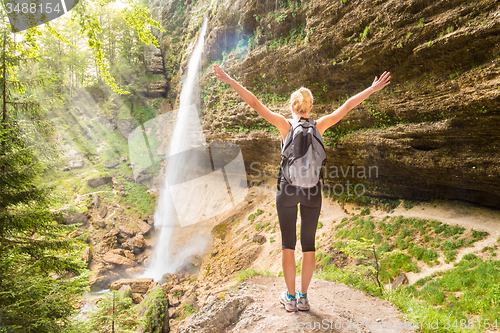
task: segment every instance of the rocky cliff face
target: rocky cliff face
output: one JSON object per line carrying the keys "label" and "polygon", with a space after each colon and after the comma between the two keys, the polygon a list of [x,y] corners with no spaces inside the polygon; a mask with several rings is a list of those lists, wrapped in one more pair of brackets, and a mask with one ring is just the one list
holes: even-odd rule
{"label": "rocky cliff face", "polygon": [[[316,119],[335,110],[349,97],[369,86],[375,77],[387,69],[392,74],[391,85],[351,111],[343,120],[325,132],[324,139],[327,146],[329,176],[327,180],[332,187],[338,183],[345,193],[349,184],[358,185],[358,192],[383,197],[415,199],[458,199],[500,208],[499,134],[497,129],[500,122],[500,6],[493,0],[473,1],[384,0],[378,1],[308,1],[223,0],[215,2],[210,12],[202,68],[202,112],[207,141],[232,141],[241,146],[249,175],[263,179],[263,169],[278,171],[280,138],[276,130],[263,120],[226,86],[214,80],[210,64],[217,62],[241,83],[254,93],[271,109],[290,117],[287,101],[292,91],[302,86],[310,88],[316,97],[312,117]],[[183,73],[209,1],[150,0],[153,15],[167,31],[157,35],[161,45],[169,89],[167,95],[172,101],[177,97]],[[333,192],[342,193],[338,185]]]}

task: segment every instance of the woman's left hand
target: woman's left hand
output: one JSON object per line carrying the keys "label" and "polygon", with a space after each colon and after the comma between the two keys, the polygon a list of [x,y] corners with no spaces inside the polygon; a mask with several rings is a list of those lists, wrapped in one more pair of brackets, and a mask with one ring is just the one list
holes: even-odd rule
{"label": "woman's left hand", "polygon": [[376,76],[371,86],[375,91],[377,91],[383,89],[386,85],[390,84],[390,72],[386,72],[386,70],[381,76],[378,80]]}
{"label": "woman's left hand", "polygon": [[229,75],[227,75],[217,64],[213,65],[215,76],[223,82],[229,84],[232,79]]}

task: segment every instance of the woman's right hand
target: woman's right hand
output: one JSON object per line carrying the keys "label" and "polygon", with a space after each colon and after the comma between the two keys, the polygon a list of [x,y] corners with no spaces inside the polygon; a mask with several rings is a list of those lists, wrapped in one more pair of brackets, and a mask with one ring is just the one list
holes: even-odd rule
{"label": "woman's right hand", "polygon": [[232,78],[227,75],[217,64],[213,65],[215,76],[223,82],[227,84],[229,84],[232,79]]}
{"label": "woman's right hand", "polygon": [[378,91],[382,89],[389,84],[390,84],[390,78],[391,80],[390,72],[385,71],[381,76],[380,78],[376,78],[378,77],[376,76],[371,86],[374,90],[374,91]]}

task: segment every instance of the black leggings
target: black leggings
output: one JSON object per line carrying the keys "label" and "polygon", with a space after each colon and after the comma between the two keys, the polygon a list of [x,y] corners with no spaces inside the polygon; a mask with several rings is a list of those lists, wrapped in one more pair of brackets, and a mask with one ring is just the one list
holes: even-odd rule
{"label": "black leggings", "polygon": [[322,198],[320,181],[314,188],[306,189],[296,187],[281,179],[280,182],[280,189],[277,190],[276,205],[281,232],[282,238],[282,249],[291,249],[295,251],[296,237],[297,206],[300,202],[301,223],[300,230],[300,239],[302,248],[302,252],[315,251],[315,236],[319,217],[321,209]]}

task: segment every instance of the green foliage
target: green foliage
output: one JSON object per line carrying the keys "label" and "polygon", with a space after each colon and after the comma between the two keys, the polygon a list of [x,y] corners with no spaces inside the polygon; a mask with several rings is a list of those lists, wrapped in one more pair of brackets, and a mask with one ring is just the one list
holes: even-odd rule
{"label": "green foliage", "polygon": [[479,231],[472,229],[471,228],[472,236],[472,240],[474,241],[478,241],[483,239],[490,235],[489,234],[489,233],[485,231]]}
{"label": "green foliage", "polygon": [[376,295],[380,294],[380,289],[373,281],[373,279],[369,278],[363,273],[359,270],[350,270],[344,271],[334,265],[328,265],[321,270],[314,273],[313,278],[321,279],[343,283],[352,287],[362,290],[371,295]]}
{"label": "green foliage", "polygon": [[[468,254],[452,269],[451,269],[417,282],[423,287],[419,290],[415,289],[413,292],[414,296],[433,305],[446,306],[447,312],[459,319],[465,319],[472,315],[476,316],[483,321],[487,319],[492,323],[496,320],[500,323],[500,287],[500,262],[490,260],[484,261],[473,254]],[[456,291],[463,294],[459,297],[455,295]]]}
{"label": "green foliage", "polygon": [[481,109],[480,109],[476,112],[481,113],[483,113],[484,114],[488,112],[488,111],[485,106],[482,106]]}
{"label": "green foliage", "polygon": [[[456,326],[452,327],[452,323],[459,318],[448,313],[441,309],[435,309],[429,302],[416,300],[411,292],[415,290],[413,286],[404,288],[399,288],[395,290],[390,290],[385,292],[383,297],[384,299],[393,303],[405,314],[406,322],[414,324],[414,328],[419,330],[419,331],[431,333],[455,333],[464,332],[464,330]],[[430,323],[439,322],[439,327],[432,327]]]}
{"label": "green foliage", "polygon": [[261,270],[252,268],[250,269],[243,270],[237,273],[234,280],[235,284],[242,282],[248,278],[254,276],[274,276],[274,275],[270,270],[266,269],[267,270]]}
{"label": "green foliage", "polygon": [[361,42],[368,37],[369,32],[370,28],[370,26],[366,26],[363,32],[361,33],[360,34],[360,38]]}
{"label": "green foliage", "polygon": [[325,256],[321,261],[321,265],[322,263],[323,267],[327,266],[328,262],[331,260],[332,260],[333,257],[330,255]]}
{"label": "green foliage", "polygon": [[256,213],[254,214],[257,216],[262,215],[260,214],[264,213],[264,211],[260,209],[257,209]]}
{"label": "green foliage", "polygon": [[[183,303],[179,308],[177,311],[180,315],[174,319],[181,321],[182,320],[183,320],[189,316],[198,312],[191,306],[186,303]],[[158,327],[160,328],[156,331],[152,331],[155,332],[162,333],[163,331],[161,327]]]}
{"label": "green foliage", "polygon": [[419,22],[417,26],[418,27],[420,28],[424,26],[425,20],[425,19],[426,18],[422,17]]}
{"label": "green foliage", "polygon": [[[111,327],[115,326],[115,332],[130,332],[136,325],[134,318],[136,314],[136,308],[133,307],[133,302],[129,291],[120,292],[112,291],[106,294],[103,299],[99,301],[98,305],[91,310],[87,315],[86,324],[87,332],[97,333],[106,333],[111,331]],[[82,326],[79,332],[85,332]]]}
{"label": "green foliage", "polygon": [[[159,333],[163,332],[164,321],[168,319],[168,302],[162,287],[158,286],[149,293],[141,304],[142,308],[139,312],[144,312],[139,322],[144,329],[144,332]],[[192,307],[188,308],[185,306],[188,304],[183,303],[179,308],[177,312],[180,313],[183,318],[190,314],[195,312]]]}
{"label": "green foliage", "polygon": [[[366,220],[362,217],[356,216],[351,219],[355,218],[355,219],[350,228],[339,231],[335,235],[336,238],[345,238],[357,240],[368,239],[374,240],[377,244],[381,242],[382,238],[380,234],[375,231],[375,225],[369,216]],[[336,228],[341,226],[343,224],[339,224]]]}
{"label": "green foliage", "polygon": [[431,249],[427,249],[423,247],[418,246],[408,247],[408,252],[412,255],[418,260],[424,261],[426,263],[430,266],[437,261],[438,255],[436,251]]}
{"label": "green foliage", "polygon": [[379,293],[382,293],[383,289],[380,277],[381,277],[382,270],[388,266],[381,263],[389,263],[393,257],[403,254],[400,250],[384,251],[383,248],[376,247],[374,241],[366,238],[362,238],[359,240],[349,240],[344,248],[344,250],[348,255],[361,261],[360,265],[351,266],[349,270],[358,274],[367,276],[372,279],[379,289]]}
{"label": "green foliage", "polygon": [[[34,60],[35,50],[33,29],[24,35],[26,40],[17,45],[14,53],[12,38],[6,36],[2,64],[9,76],[0,78],[0,86],[6,97],[0,125],[0,188],[2,193],[0,203],[0,314],[2,329],[8,332],[60,332],[68,323],[68,318],[74,311],[72,305],[78,295],[85,290],[88,282],[88,274],[83,273],[85,264],[78,258],[86,245],[67,236],[76,228],[57,224],[69,209],[52,209],[61,199],[53,194],[54,186],[36,185],[43,171],[54,166],[57,159],[54,146],[46,143],[53,139],[53,128],[50,120],[44,120],[45,116],[40,104],[31,100],[26,94],[32,94],[45,80],[27,79],[20,83],[15,75],[20,59]],[[11,96],[19,96],[24,103],[19,109],[12,107]]]}
{"label": "green foliage", "polygon": [[[102,28],[99,18],[89,3],[79,2],[72,11],[81,28],[80,33],[88,36],[88,46],[94,51],[94,55],[100,75],[106,83],[110,86],[112,90],[118,94],[130,94],[130,92],[123,90],[117,86],[115,80],[109,72],[102,45],[103,43],[101,39]],[[124,8],[124,15],[125,21],[128,26],[136,31],[140,40],[147,44],[153,43],[156,47],[160,46],[152,34],[149,26],[152,26],[165,32],[158,22],[149,17],[149,10],[145,5],[133,4]]]}
{"label": "green foliage", "polygon": [[277,21],[279,24],[285,21],[288,16],[287,14],[284,14],[280,15],[277,19]]}
{"label": "green foliage", "polygon": [[255,225],[255,230],[258,231],[259,231],[269,226],[270,222],[269,221],[262,224],[260,222]]}
{"label": "green foliage", "polygon": [[413,204],[412,204],[411,200],[405,200],[407,199],[403,200],[403,205],[405,209],[405,210],[409,210],[409,209],[413,208]]}

